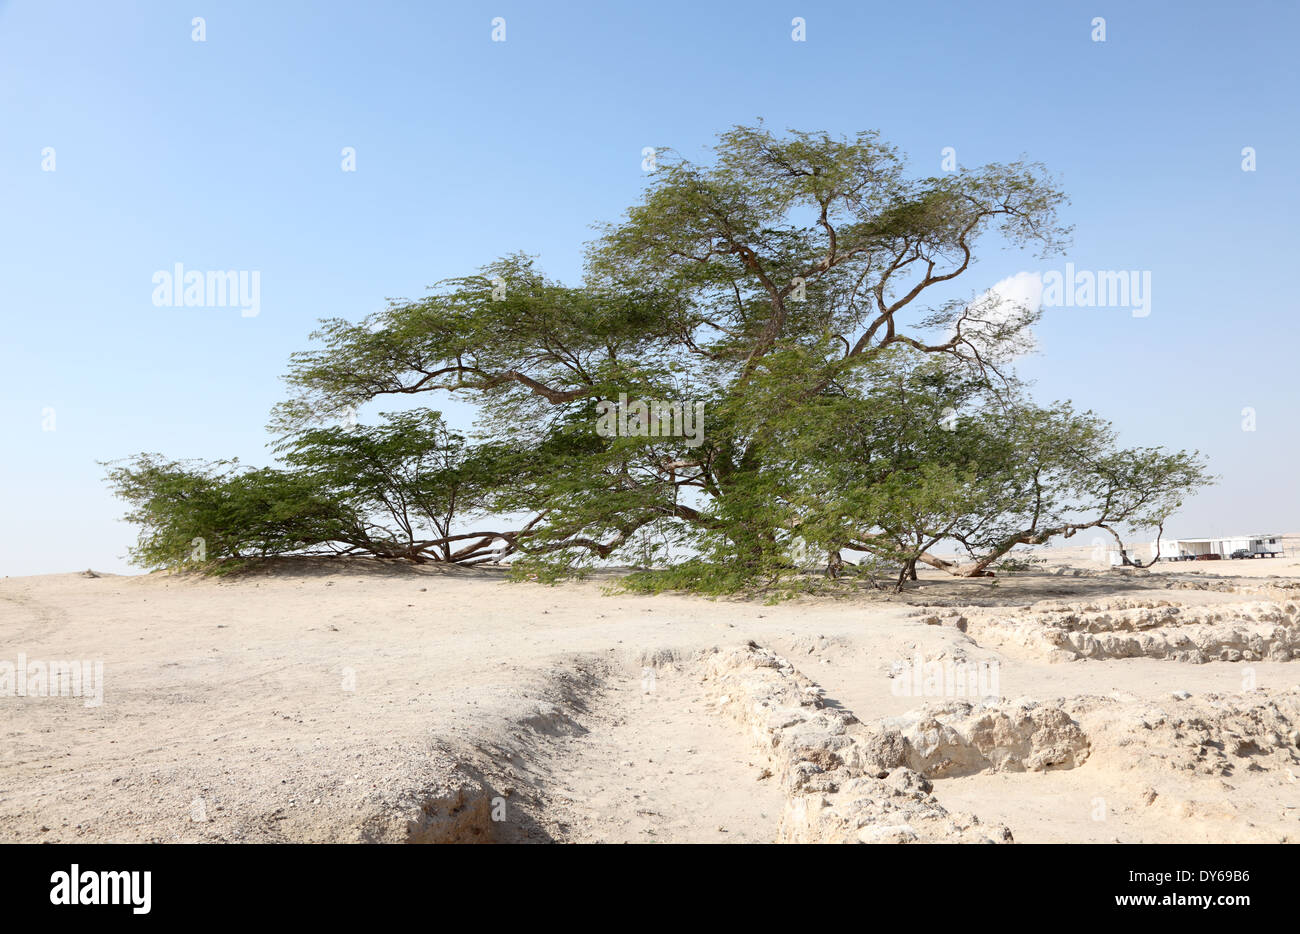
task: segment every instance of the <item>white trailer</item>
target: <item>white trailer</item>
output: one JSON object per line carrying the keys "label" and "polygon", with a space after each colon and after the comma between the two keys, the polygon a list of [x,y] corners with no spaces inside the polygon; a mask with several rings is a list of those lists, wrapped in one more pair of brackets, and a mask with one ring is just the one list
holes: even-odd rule
{"label": "white trailer", "polygon": [[1256,557],[1273,557],[1283,555],[1281,536],[1265,534],[1214,538],[1161,539],[1152,543],[1153,549],[1159,546],[1160,560],[1209,560],[1211,555],[1221,559]]}

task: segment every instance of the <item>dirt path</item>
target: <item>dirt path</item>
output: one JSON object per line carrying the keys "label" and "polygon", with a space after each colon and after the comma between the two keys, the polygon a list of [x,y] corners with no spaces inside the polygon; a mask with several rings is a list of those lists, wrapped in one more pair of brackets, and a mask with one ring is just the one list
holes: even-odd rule
{"label": "dirt path", "polygon": [[586,733],[564,737],[557,743],[551,765],[554,786],[544,821],[556,838],[576,842],[705,842],[774,843],[785,799],[760,762],[753,745],[714,711],[695,670],[669,665],[635,676],[613,678],[600,696]]}

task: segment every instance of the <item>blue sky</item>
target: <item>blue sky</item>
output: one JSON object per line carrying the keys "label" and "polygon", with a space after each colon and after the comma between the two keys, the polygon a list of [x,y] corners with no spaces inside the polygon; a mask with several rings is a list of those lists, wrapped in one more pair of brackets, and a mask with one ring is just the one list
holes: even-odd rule
{"label": "blue sky", "polygon": [[[944,146],[965,166],[1029,156],[1057,172],[1072,199],[1073,248],[1046,266],[1013,252],[984,253],[967,287],[978,290],[1021,271],[1064,267],[1152,272],[1151,315],[1140,319],[1121,309],[1052,308],[1038,329],[1040,353],[1020,363],[1040,399],[1069,398],[1112,419],[1127,442],[1202,449],[1223,482],[1191,502],[1169,531],[1183,535],[1300,530],[1296,304],[1292,283],[1300,189],[1297,179],[1297,5],[1289,3],[949,3],[881,5],[854,3],[236,3],[0,2],[0,427],[0,575],[128,568],[123,557],[133,537],[95,462],[143,451],[268,463],[264,429],[289,353],[304,346],[318,317],[358,317],[517,249],[536,254],[548,274],[576,284],[592,224],[615,219],[643,190],[642,147],[666,145],[698,158],[717,132],[737,122],[848,133],[873,127],[908,154],[917,173],[938,174]],[[259,270],[261,313],[248,318],[231,308],[155,308],[151,276],[182,262],[188,269]],[[341,149],[355,147],[357,172],[341,171]],[[491,41],[493,17],[506,18],[506,42]],[[791,41],[793,17],[806,20],[806,42]],[[1257,171],[1242,171],[1242,148],[1255,148]],[[1096,16],[1106,18],[1106,42],[1091,40]],[[194,16],[205,18],[206,41],[192,41]],[[1255,409],[1255,431],[1242,431],[1243,407]],[[42,171],[45,149],[54,148],[55,171]],[[439,403],[456,420],[469,412]]]}

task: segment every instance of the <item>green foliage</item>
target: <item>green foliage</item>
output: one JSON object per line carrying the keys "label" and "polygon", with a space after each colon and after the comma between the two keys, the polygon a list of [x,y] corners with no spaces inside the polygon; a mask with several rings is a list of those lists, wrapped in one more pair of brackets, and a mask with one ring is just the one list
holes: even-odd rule
{"label": "green foliage", "polygon": [[[1057,217],[1066,197],[1042,166],[1024,161],[962,170],[939,177],[911,177],[900,154],[872,132],[842,139],[820,132],[772,133],[760,125],[723,132],[707,165],[663,149],[643,199],[589,246],[585,280],[575,287],[549,280],[527,256],[512,255],[357,323],[335,318],[322,323],[313,349],[292,355],[287,379],[293,394],[273,412],[272,427],[291,470],[237,474],[149,461],[110,476],[141,522],[144,560],[173,562],[192,529],[233,522],[218,538],[222,554],[310,549],[472,563],[500,536],[515,556],[515,577],[555,581],[615,560],[636,565],[629,588],[780,594],[824,586],[819,575],[870,580],[888,572],[901,587],[938,542],[956,543],[973,562],[962,571],[982,574],[1012,549],[1080,531],[1158,525],[1208,478],[1196,454],[1119,446],[1108,424],[1065,403],[1035,406],[1011,370],[1040,312],[992,296],[953,298],[980,249],[1009,245],[1057,252],[1070,234]],[[436,412],[388,415],[384,425],[350,430],[318,427],[380,397],[452,393],[478,408],[475,445],[447,431]],[[621,397],[705,408],[700,431],[601,430],[599,405]],[[462,514],[528,517],[514,529],[456,533],[452,524]],[[224,496],[236,513],[212,514]]]}
{"label": "green foliage", "polygon": [[144,567],[231,567],[248,559],[301,551],[312,545],[336,538],[341,532],[338,505],[303,476],[272,469],[240,471],[237,460],[210,463],[169,461],[156,454],[145,454],[111,467],[107,476],[117,495],[132,507],[125,518],[141,527],[138,540],[130,555]]}
{"label": "green foliage", "polygon": [[620,580],[619,588],[635,593],[650,594],[674,591],[688,591],[707,596],[720,596],[748,592],[757,593],[766,585],[776,584],[779,579],[775,574],[764,578],[754,572],[752,568],[699,558],[690,558],[665,569],[635,570]]}
{"label": "green foliage", "polygon": [[351,521],[347,541],[373,554],[408,558],[435,547],[443,560],[452,560],[456,544],[449,539],[456,514],[474,506],[475,489],[470,472],[462,470],[464,438],[448,430],[439,413],[427,410],[403,413],[381,413],[382,423],[374,426],[357,425],[310,429],[283,443],[286,461],[300,472],[301,476],[342,508]]}
{"label": "green foliage", "polygon": [[384,413],[381,425],[321,428],[304,431],[282,444],[290,469],[241,470],[237,462],[169,462],[156,455],[142,455],[111,467],[107,477],[116,494],[132,506],[126,518],[140,526],[139,540],[131,555],[139,564],[152,568],[209,565],[228,569],[235,562],[288,554],[356,554],[416,560],[468,561],[485,558],[494,535],[486,533],[453,533],[454,518],[477,504],[479,467],[465,465],[464,438],[448,431],[438,412]]}

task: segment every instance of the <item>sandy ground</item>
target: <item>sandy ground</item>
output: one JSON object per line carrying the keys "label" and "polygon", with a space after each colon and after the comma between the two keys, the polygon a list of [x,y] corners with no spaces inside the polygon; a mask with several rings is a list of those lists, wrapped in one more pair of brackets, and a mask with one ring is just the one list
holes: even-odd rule
{"label": "sandy ground", "polygon": [[[777,604],[607,593],[603,581],[547,586],[507,583],[499,569],[468,570],[302,562],[232,579],[65,574],[0,580],[0,662],[67,660],[103,662],[102,705],[88,698],[0,694],[0,841],[400,841],[767,842],[781,840],[791,792],[764,736],[750,735],[727,716],[700,654],[753,642],[780,655],[821,688],[826,706],[869,726],[953,701],[953,693],[907,688],[912,662],[996,663],[999,696],[1061,707],[1089,741],[1085,761],[1073,767],[936,769],[931,778],[937,803],[1009,827],[1018,842],[1288,841],[1300,838],[1300,650],[1289,656],[1300,579],[1300,540],[1289,538],[1287,559],[1172,564],[1151,574],[1116,574],[1091,564],[1089,547],[1053,550],[1039,569],[993,581],[958,581],[930,572],[902,598],[871,594]],[[1120,650],[1106,620],[1134,617],[1144,639],[1180,631],[1173,623],[1147,620],[1170,607],[1206,649],[1195,662],[1160,656],[1100,657]],[[1044,630],[1051,607],[1094,608],[1086,657],[1052,657],[1022,632]]]}

